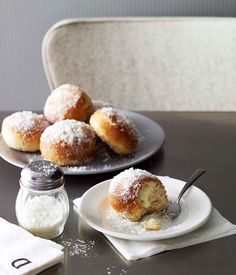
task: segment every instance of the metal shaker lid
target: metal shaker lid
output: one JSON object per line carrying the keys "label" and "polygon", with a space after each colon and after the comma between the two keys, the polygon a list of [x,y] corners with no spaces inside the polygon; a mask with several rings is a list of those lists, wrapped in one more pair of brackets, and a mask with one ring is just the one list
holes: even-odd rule
{"label": "metal shaker lid", "polygon": [[34,190],[44,191],[51,190],[58,188],[64,184],[64,180],[63,171],[61,167],[49,161],[43,160],[39,160],[37,161],[31,162],[31,163],[27,165],[22,169],[21,174],[20,184],[25,187]]}

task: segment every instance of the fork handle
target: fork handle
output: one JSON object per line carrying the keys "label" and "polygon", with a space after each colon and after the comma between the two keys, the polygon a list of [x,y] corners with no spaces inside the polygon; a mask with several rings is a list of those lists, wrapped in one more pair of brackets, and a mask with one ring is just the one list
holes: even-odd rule
{"label": "fork handle", "polygon": [[184,186],[179,195],[176,201],[178,204],[183,195],[194,182],[202,175],[206,172],[205,170],[201,169],[197,169],[190,177]]}

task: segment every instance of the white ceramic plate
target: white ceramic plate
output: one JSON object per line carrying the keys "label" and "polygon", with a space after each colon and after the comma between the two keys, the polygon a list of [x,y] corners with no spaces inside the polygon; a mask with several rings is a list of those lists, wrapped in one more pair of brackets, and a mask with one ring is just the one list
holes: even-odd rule
{"label": "white ceramic plate", "polygon": [[[98,153],[96,157],[91,161],[85,165],[81,166],[67,166],[63,168],[65,174],[78,175],[95,174],[109,172],[121,169],[132,166],[150,157],[158,151],[163,144],[165,139],[165,134],[163,130],[159,124],[148,118],[140,114],[133,112],[120,110],[119,112],[127,117],[134,122],[140,134],[140,140],[137,149],[135,153],[127,156],[120,156],[112,152],[105,144],[101,142],[98,146]],[[6,144],[0,135],[0,156],[8,162],[14,165],[22,168],[27,164],[32,161],[42,159],[40,153],[27,153],[14,150],[9,148]]]}
{"label": "white ceramic plate", "polygon": [[[85,221],[88,224],[95,229],[105,234],[115,237],[131,240],[146,241],[166,239],[182,235],[190,232],[202,226],[210,217],[212,210],[212,206],[211,202],[205,193],[198,188],[193,186],[188,190],[181,200],[182,213],[175,219],[169,219],[168,222],[164,228],[158,231],[145,231],[141,225],[141,223],[134,223],[127,221],[113,211],[107,201],[107,197],[110,181],[109,179],[94,186],[84,193],[80,201],[78,209],[79,214]],[[185,182],[167,177],[159,177],[165,186],[167,191],[168,197],[172,201],[176,199]]]}

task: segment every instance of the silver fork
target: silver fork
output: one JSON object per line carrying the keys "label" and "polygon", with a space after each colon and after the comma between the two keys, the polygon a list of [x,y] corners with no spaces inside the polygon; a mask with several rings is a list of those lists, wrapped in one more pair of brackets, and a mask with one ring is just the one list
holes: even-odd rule
{"label": "silver fork", "polygon": [[166,215],[167,215],[172,218],[175,218],[180,214],[181,210],[180,201],[183,195],[194,182],[202,175],[206,172],[205,170],[201,169],[197,169],[190,177],[184,186],[180,193],[175,202],[171,203],[164,211],[163,214]]}

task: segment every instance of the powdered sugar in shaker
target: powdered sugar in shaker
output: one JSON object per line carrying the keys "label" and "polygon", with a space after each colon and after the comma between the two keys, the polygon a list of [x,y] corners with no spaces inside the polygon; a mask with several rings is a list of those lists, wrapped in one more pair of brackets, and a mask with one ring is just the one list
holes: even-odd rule
{"label": "powdered sugar in shaker", "polygon": [[15,209],[18,222],[20,226],[35,235],[44,238],[51,239],[60,235],[63,231],[69,212],[69,203],[67,194],[64,187],[64,178],[62,169],[50,161],[40,160],[32,162],[23,168],[21,172],[20,185],[20,189],[17,195]]}

